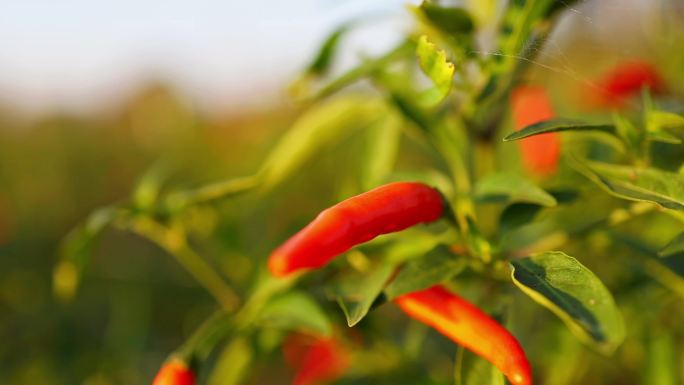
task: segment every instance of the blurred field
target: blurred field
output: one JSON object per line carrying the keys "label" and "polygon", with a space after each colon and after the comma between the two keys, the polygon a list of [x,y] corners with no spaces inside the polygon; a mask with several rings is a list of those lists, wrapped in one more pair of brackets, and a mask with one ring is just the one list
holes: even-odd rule
{"label": "blurred field", "polygon": [[[173,259],[150,243],[126,233],[109,229],[97,247],[77,297],[66,305],[53,298],[51,278],[59,240],[93,209],[127,198],[145,172],[154,166],[168,171],[167,188],[192,187],[227,177],[247,175],[256,170],[272,143],[286,130],[302,107],[286,101],[240,113],[206,113],[170,84],[152,83],[144,85],[125,102],[91,113],[51,112],[28,116],[9,107],[0,108],[0,342],[0,384],[79,384],[96,385],[149,383],[160,362],[211,313],[215,302]],[[356,185],[354,160],[362,145],[356,137],[340,149],[327,149],[306,171],[265,197],[243,197],[219,206],[217,211],[201,210],[192,211],[193,237],[203,240],[200,250],[211,256],[210,261],[239,288],[247,289],[256,266],[282,237],[310,218],[320,208]],[[599,25],[606,9],[596,14],[580,14],[568,22],[563,31],[570,35],[549,48],[540,60],[552,70],[540,65],[534,76],[548,85],[561,113],[591,114],[578,105],[585,83],[613,63],[629,57],[647,57],[660,67],[671,85],[672,95],[682,95],[684,82],[684,54],[674,37],[681,37],[682,15],[673,14],[661,27],[673,28],[666,34],[653,33],[653,21],[631,14],[636,38],[631,40],[628,29],[618,34]],[[423,148],[408,142],[400,163],[417,169],[426,159]]]}

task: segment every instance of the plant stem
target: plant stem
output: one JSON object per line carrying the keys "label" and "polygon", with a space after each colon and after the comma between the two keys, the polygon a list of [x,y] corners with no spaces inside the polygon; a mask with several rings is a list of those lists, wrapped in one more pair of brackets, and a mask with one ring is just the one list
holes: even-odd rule
{"label": "plant stem", "polygon": [[179,228],[169,228],[149,218],[144,217],[131,219],[124,227],[152,241],[164,249],[176,259],[217,301],[226,312],[232,312],[236,310],[240,301],[238,296],[231,287],[227,285],[223,278],[187,244],[187,240],[183,231]]}
{"label": "plant stem", "polygon": [[258,173],[251,176],[235,178],[210,184],[196,189],[179,192],[169,195],[166,201],[166,205],[174,212],[178,211],[183,208],[192,205],[199,204],[226,198],[257,187],[261,176]]}

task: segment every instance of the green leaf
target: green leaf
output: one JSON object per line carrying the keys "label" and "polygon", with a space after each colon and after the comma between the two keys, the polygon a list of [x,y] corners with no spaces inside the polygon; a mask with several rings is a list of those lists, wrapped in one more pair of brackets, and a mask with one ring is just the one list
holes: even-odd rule
{"label": "green leaf", "polygon": [[648,112],[647,119],[647,129],[650,131],[658,131],[665,128],[679,128],[684,127],[684,116],[672,112],[657,110],[653,110]]}
{"label": "green leaf", "polygon": [[391,263],[383,263],[362,276],[348,277],[337,285],[334,290],[337,301],[344,313],[349,327],[354,326],[366,316],[374,302],[378,299],[385,285],[391,276],[396,266]]}
{"label": "green leaf", "polygon": [[397,158],[401,137],[402,119],[395,113],[388,113],[386,117],[377,124],[366,130],[366,146],[362,164],[362,185],[365,191],[371,189],[385,182],[392,171]]}
{"label": "green leaf", "polygon": [[387,53],[378,57],[366,60],[358,66],[346,72],[323,87],[316,93],[312,99],[317,100],[328,96],[361,79],[368,77],[398,60],[411,57],[415,51],[415,45],[413,41],[409,40],[403,42]]}
{"label": "green leaf", "polygon": [[401,295],[424,289],[439,283],[446,282],[461,272],[466,267],[466,259],[453,254],[444,246],[439,246],[423,257],[409,261],[402,269],[396,277],[384,290],[387,300],[391,300]]}
{"label": "green leaf", "polygon": [[307,331],[326,336],[331,334],[332,328],[329,320],[327,316],[315,301],[307,294],[297,291],[293,291],[277,297],[268,302],[261,311],[259,317],[260,323],[272,327],[289,330]]}
{"label": "green leaf", "polygon": [[610,124],[592,124],[579,122],[567,119],[552,119],[539,122],[526,127],[510,134],[503,139],[505,141],[510,141],[522,139],[528,137],[551,132],[574,131],[599,131],[614,134],[615,130],[614,126]]}
{"label": "green leaf", "polygon": [[598,277],[574,258],[560,252],[546,252],[511,261],[513,282],[526,294],[536,302],[549,309],[561,319],[575,335],[585,342],[591,344],[607,355],[611,353],[622,343],[625,336],[625,327],[624,322],[611,294]]}
{"label": "green leaf", "polygon": [[682,140],[678,137],[666,131],[648,131],[646,134],[648,140],[655,142],[665,143],[672,144],[681,144]]}
{"label": "green leaf", "polygon": [[643,168],[586,161],[581,161],[575,158],[571,158],[570,164],[578,171],[597,184],[603,189],[614,196],[628,200],[653,202],[669,209],[684,211],[684,175],[673,173],[652,168]]}
{"label": "green leaf", "polygon": [[71,230],[62,241],[59,251],[59,261],[53,272],[53,291],[58,298],[64,301],[68,301],[75,295],[80,279],[87,264],[98,237],[107,226],[115,220],[122,214],[122,210],[116,207],[104,207],[92,212],[84,223]]}
{"label": "green leaf", "polygon": [[350,24],[346,24],[339,27],[328,36],[319,49],[319,50],[314,59],[308,67],[306,72],[317,75],[324,75],[329,70],[335,54],[339,45],[340,41],[344,34],[350,30]]}
{"label": "green leaf", "polygon": [[254,353],[247,339],[243,338],[237,338],[224,348],[218,357],[214,366],[210,373],[207,383],[209,385],[239,385],[245,378],[247,374],[247,370],[253,358]]}
{"label": "green leaf", "polygon": [[265,187],[273,187],[287,178],[293,173],[297,171],[317,152],[340,141],[358,129],[368,127],[381,117],[384,107],[381,100],[364,97],[347,96],[330,100],[314,106],[307,111],[296,121],[294,125],[280,140],[274,149],[267,158],[261,170]]}
{"label": "green leaf", "polygon": [[504,377],[501,371],[488,361],[473,353],[459,346],[457,353],[455,367],[455,385],[506,385]]}
{"label": "green leaf", "polygon": [[476,185],[474,191],[475,198],[482,202],[495,202],[507,204],[516,203],[527,203],[536,204],[547,207],[555,206],[557,203],[554,197],[525,178],[518,175],[506,173],[495,173],[487,176],[480,180]]}
{"label": "green leaf", "polygon": [[420,67],[425,74],[432,82],[434,86],[421,93],[420,98],[423,103],[428,106],[436,105],[446,97],[451,89],[455,68],[453,63],[449,62],[444,51],[438,49],[434,43],[428,41],[427,36],[423,35],[419,38],[416,51]]}
{"label": "green leaf", "polygon": [[441,6],[425,1],[418,7],[421,12],[428,21],[443,32],[447,34],[457,36],[471,33],[474,29],[474,24],[468,12],[462,8]]}
{"label": "green leaf", "polygon": [[523,203],[515,203],[506,207],[499,217],[499,226],[504,233],[533,221],[536,216],[543,207],[537,204]]}
{"label": "green leaf", "polygon": [[684,253],[684,232],[682,232],[665,246],[665,247],[658,252],[659,256],[665,257],[680,253]]}

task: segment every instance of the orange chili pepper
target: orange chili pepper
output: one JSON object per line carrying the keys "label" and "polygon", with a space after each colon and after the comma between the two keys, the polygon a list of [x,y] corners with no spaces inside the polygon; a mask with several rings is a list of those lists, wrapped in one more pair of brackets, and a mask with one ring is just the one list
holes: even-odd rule
{"label": "orange chili pepper", "polygon": [[[555,115],[548,95],[544,88],[533,86],[518,86],[511,94],[511,107],[516,131],[525,127],[554,117]],[[519,141],[522,152],[523,164],[528,171],[540,175],[550,175],[556,172],[560,156],[561,143],[558,133],[547,133],[526,138]]]}
{"label": "orange chili pepper", "polygon": [[620,64],[608,71],[602,78],[597,81],[598,93],[592,92],[593,96],[594,104],[603,107],[621,108],[625,106],[627,101],[644,88],[648,88],[654,93],[662,93],[665,89],[665,84],[661,76],[654,66],[647,62],[636,60],[632,60]]}
{"label": "orange chili pepper", "polygon": [[283,352],[287,361],[296,371],[292,385],[311,385],[325,383],[333,381],[341,377],[346,371],[350,363],[349,353],[346,348],[333,338],[317,338],[296,334],[289,337],[286,341],[283,347]]}
{"label": "orange chili pepper", "polygon": [[153,381],[152,385],[195,385],[195,374],[184,361],[175,358],[166,362],[161,368]]}
{"label": "orange chili pepper", "polygon": [[407,315],[432,327],[455,342],[488,360],[502,372],[513,385],[531,385],[532,381],[530,365],[522,348],[516,338],[497,322],[473,304],[437,285],[427,289],[415,292],[398,297],[395,302]]}
{"label": "orange chili pepper", "polygon": [[269,257],[268,266],[271,273],[276,276],[284,276],[299,270],[321,268],[336,256],[359,244],[369,241],[379,235],[403,230],[417,224],[435,221],[440,218],[444,210],[444,204],[442,196],[437,190],[425,184],[416,182],[395,182],[377,188],[345,200],[323,211],[310,223],[273,252]]}

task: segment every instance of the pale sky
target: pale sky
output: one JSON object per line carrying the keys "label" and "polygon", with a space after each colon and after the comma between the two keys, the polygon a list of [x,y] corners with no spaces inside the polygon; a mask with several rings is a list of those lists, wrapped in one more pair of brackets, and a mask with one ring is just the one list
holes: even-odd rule
{"label": "pale sky", "polygon": [[393,0],[261,0],[163,0],[0,0],[0,103],[29,110],[59,107],[86,109],[113,100],[122,99],[145,80],[151,78],[167,80],[201,104],[216,108],[274,98],[280,88],[304,66],[329,31],[350,18],[368,13],[387,15],[386,22],[379,21],[350,37],[346,47],[353,55],[362,51],[378,51],[399,37],[402,31],[396,27],[407,14],[403,5],[419,1]]}
{"label": "pale sky", "polygon": [[[284,87],[310,59],[325,36],[338,25],[355,17],[372,14],[372,21],[346,39],[342,49],[342,66],[351,64],[360,53],[380,52],[399,38],[407,27],[409,17],[405,4],[420,4],[418,0],[0,0],[0,104],[31,112],[57,108],[88,110],[123,100],[147,80],[161,80],[173,85],[197,104],[210,110],[221,110],[268,102],[277,98]],[[684,0],[598,0],[583,4],[596,6],[570,10],[569,14],[578,24],[571,26],[591,35],[623,25],[627,15],[641,14],[644,6],[676,2]],[[552,52],[559,46],[553,41]]]}

